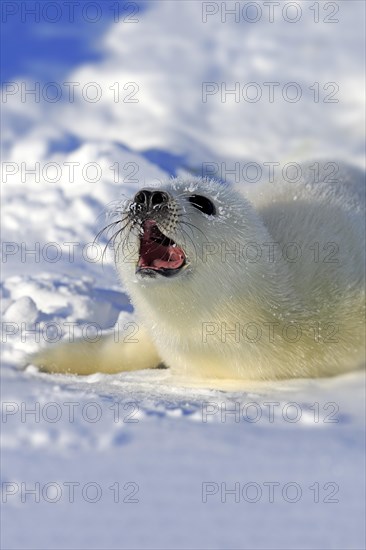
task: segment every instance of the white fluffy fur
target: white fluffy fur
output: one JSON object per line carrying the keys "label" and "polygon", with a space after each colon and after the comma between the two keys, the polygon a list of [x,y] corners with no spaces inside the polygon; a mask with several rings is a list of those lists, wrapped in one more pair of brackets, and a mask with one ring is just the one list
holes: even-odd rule
{"label": "white fluffy fur", "polygon": [[[364,363],[365,344],[364,340],[365,188],[364,176],[359,170],[344,166],[338,171],[336,183],[327,183],[323,172],[318,183],[313,183],[309,165],[304,165],[302,181],[295,183],[276,182],[253,187],[244,197],[241,189],[195,178],[168,180],[159,189],[168,192],[182,215],[181,221],[168,220],[159,228],[184,249],[189,263],[176,277],[167,278],[141,279],[135,272],[138,255],[139,234],[132,230],[127,237],[134,253],[127,255],[121,248],[125,241],[127,228],[120,236],[120,248],[117,258],[117,270],[136,310],[137,319],[144,328],[139,335],[139,343],[116,345],[110,339],[89,352],[84,344],[42,352],[34,362],[49,371],[85,374],[97,371],[110,372],[155,367],[162,362],[176,374],[187,380],[205,378],[215,379],[268,380],[293,377],[315,377],[333,375],[359,367]],[[208,196],[216,204],[217,216],[208,216],[197,210],[186,198],[193,193]],[[254,325],[260,332],[258,342],[249,342],[246,334],[227,334],[225,342],[222,332],[246,329],[252,323],[248,336],[254,335]],[[288,243],[296,243],[303,255],[293,262],[283,257],[282,249],[289,244],[288,252],[293,253],[295,249]],[[295,324],[300,338],[295,342],[290,341],[295,335],[289,324]],[[250,261],[255,248],[263,252],[257,261]],[[247,244],[246,254],[235,255],[228,250],[242,251]],[[275,256],[271,256],[269,243],[279,243],[274,246]],[[215,332],[204,339],[205,327]]]}

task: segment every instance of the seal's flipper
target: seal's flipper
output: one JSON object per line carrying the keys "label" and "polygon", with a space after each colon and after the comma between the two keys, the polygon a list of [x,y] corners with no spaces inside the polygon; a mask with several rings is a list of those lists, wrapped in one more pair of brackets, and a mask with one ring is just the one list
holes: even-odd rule
{"label": "seal's flipper", "polygon": [[133,342],[116,342],[113,335],[106,335],[94,342],[79,340],[69,343],[65,342],[55,346],[46,348],[29,357],[29,363],[36,366],[43,372],[88,375],[98,372],[109,374],[125,371],[130,371],[157,367],[161,361],[154,344],[145,330],[140,329]]}

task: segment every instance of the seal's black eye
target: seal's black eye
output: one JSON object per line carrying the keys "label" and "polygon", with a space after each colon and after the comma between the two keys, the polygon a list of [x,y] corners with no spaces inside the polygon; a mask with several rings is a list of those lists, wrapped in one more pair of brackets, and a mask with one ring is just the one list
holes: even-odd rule
{"label": "seal's black eye", "polygon": [[216,210],[215,206],[211,200],[203,196],[199,195],[191,195],[188,199],[195,208],[208,215],[214,215],[216,214]]}

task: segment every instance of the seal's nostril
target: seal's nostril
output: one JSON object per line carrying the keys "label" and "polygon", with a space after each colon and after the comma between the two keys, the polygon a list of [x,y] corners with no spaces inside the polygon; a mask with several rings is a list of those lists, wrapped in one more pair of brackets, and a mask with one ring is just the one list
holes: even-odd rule
{"label": "seal's nostril", "polygon": [[150,191],[146,190],[141,190],[135,195],[134,202],[137,204],[141,204],[146,206],[148,205],[151,193]]}
{"label": "seal's nostril", "polygon": [[151,205],[154,206],[161,204],[167,203],[168,201],[168,196],[166,193],[158,191],[156,191],[152,193],[151,200]]}
{"label": "seal's nostril", "polygon": [[143,207],[148,210],[156,206],[164,204],[169,201],[169,197],[167,193],[160,191],[151,191],[147,189],[142,189],[135,195],[134,200],[134,204],[143,206]]}

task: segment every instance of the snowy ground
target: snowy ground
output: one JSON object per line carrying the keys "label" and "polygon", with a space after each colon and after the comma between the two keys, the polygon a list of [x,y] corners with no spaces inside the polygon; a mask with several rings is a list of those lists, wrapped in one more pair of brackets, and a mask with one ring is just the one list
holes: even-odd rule
{"label": "snowy ground", "polygon": [[[286,162],[314,158],[343,159],[363,166],[364,69],[364,2],[318,2],[320,22],[314,24],[314,2],[296,2],[302,9],[299,21],[290,24],[277,10],[272,24],[264,3],[256,2],[264,12],[258,23],[236,22],[233,16],[222,23],[221,3],[168,1],[137,4],[137,23],[109,22],[94,46],[101,57],[69,68],[55,68],[40,82],[58,82],[64,94],[60,102],[21,100],[20,92],[9,93],[3,107],[3,183],[2,212],[3,239],[2,490],[2,547],[8,549],[216,548],[275,549],[361,549],[365,547],[364,402],[365,378],[361,372],[329,380],[310,380],[268,385],[241,394],[171,387],[166,370],[80,378],[40,374],[33,367],[19,371],[24,355],[59,334],[54,329],[74,326],[77,336],[89,322],[105,329],[131,321],[131,308],[115,274],[109,252],[101,263],[101,249],[89,246],[105,222],[104,208],[145,184],[182,172],[202,173],[202,163],[210,163],[220,179],[239,162],[240,173],[247,162],[279,162],[281,170]],[[276,96],[274,101],[221,101],[220,92],[202,101],[202,82],[225,83],[228,90],[237,83],[259,83],[265,95],[265,82],[278,82],[277,90],[295,81],[303,93],[297,104]],[[79,92],[87,82],[98,83],[103,95],[93,104]],[[329,82],[338,84],[337,103],[324,103],[324,98],[336,88],[323,88]],[[65,98],[65,82],[77,82],[74,103]],[[36,80],[19,73],[12,78],[21,86]],[[39,162],[40,178],[24,173]],[[314,101],[314,85],[319,82],[320,102]],[[203,21],[203,10],[220,10]],[[138,103],[122,102],[133,91]],[[120,84],[120,100],[115,102],[115,82]],[[50,32],[40,22],[37,32]],[[36,332],[24,332],[38,323]],[[326,17],[339,22],[322,22]]]}

